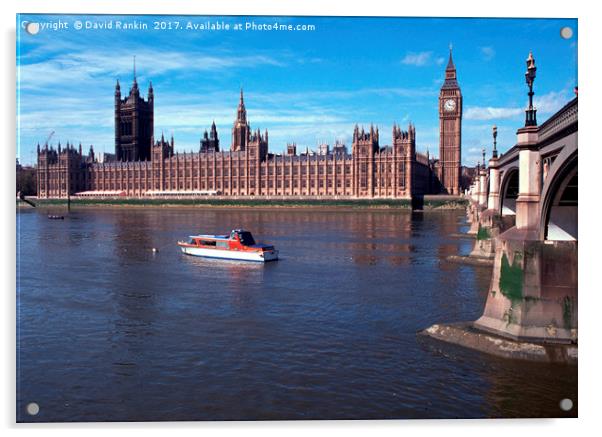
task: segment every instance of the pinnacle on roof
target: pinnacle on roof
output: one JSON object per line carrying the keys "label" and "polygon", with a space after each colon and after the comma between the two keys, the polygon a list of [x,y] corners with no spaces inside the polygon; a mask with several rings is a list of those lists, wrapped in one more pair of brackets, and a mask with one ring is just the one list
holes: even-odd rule
{"label": "pinnacle on roof", "polygon": [[134,54],[133,59],[133,83],[135,84],[137,83],[136,72],[136,57]]}
{"label": "pinnacle on roof", "polygon": [[450,42],[449,51],[449,58],[446,70],[454,70],[455,68],[452,57],[452,45]]}

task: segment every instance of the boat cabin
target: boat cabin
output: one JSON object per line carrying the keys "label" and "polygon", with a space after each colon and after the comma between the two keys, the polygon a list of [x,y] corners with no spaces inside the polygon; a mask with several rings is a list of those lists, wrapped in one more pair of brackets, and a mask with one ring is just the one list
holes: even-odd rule
{"label": "boat cabin", "polygon": [[205,235],[191,236],[188,244],[200,247],[230,250],[243,250],[246,248],[259,248],[250,232],[240,229],[230,231],[230,235]]}

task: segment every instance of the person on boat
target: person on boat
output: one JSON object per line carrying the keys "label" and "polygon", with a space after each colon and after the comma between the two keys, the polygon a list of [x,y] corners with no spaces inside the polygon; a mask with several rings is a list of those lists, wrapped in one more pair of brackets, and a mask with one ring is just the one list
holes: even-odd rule
{"label": "person on boat", "polygon": [[245,246],[251,246],[255,245],[255,241],[251,233],[247,231],[241,230],[232,230],[230,238],[232,239],[240,241],[241,244]]}

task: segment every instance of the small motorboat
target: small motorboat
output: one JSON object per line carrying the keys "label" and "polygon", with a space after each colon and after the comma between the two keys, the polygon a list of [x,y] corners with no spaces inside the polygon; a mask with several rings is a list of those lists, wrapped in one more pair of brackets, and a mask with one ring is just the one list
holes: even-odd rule
{"label": "small motorboat", "polygon": [[178,241],[178,245],[184,254],[211,258],[263,262],[273,261],[278,259],[278,252],[273,245],[259,244],[255,242],[251,232],[241,229],[231,230],[230,235],[200,235],[190,236],[188,241]]}
{"label": "small motorboat", "polygon": [[48,219],[55,220],[64,220],[64,216],[58,215],[48,215]]}

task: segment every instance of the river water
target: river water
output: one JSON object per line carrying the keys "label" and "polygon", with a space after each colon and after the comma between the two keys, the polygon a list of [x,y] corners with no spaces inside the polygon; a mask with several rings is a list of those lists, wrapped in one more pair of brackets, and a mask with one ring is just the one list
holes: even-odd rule
{"label": "river water", "polygon": [[[510,361],[416,337],[416,333],[434,323],[473,320],[481,315],[490,277],[490,269],[447,263],[445,256],[469,253],[473,241],[453,235],[467,230],[463,211],[413,213],[408,211],[151,208],[75,208],[62,220],[48,220],[46,209],[18,211],[17,222],[17,421],[99,421],[418,418],[538,417],[576,416],[576,408],[567,414],[558,408],[561,398],[577,399],[577,368]],[[175,242],[195,233],[225,233],[240,226],[252,231],[257,241],[273,243],[280,251],[281,260],[267,265],[203,259],[180,254]],[[26,404],[36,402],[41,408],[36,416],[26,414]]]}

